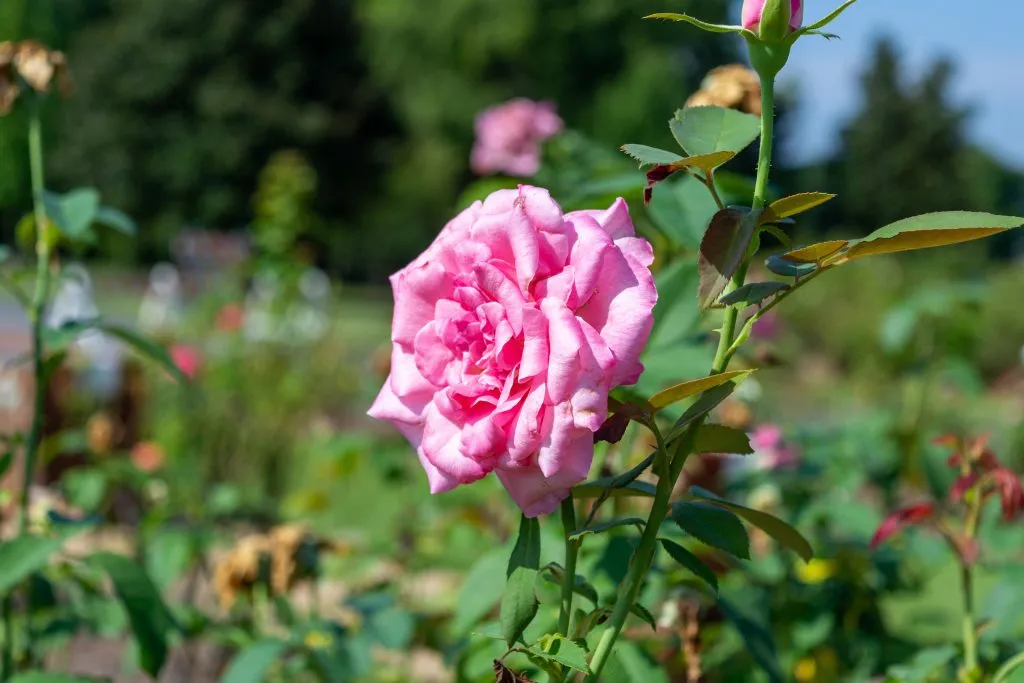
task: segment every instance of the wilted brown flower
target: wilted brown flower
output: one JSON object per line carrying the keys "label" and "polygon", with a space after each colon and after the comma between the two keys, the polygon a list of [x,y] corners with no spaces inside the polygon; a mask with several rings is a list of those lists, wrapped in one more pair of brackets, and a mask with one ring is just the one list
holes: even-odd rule
{"label": "wilted brown flower", "polygon": [[38,92],[48,92],[54,82],[62,94],[67,94],[70,89],[70,79],[65,55],[61,51],[51,50],[37,41],[27,40],[15,43],[10,41],[0,42],[0,116],[9,113],[21,91],[19,78],[25,82],[30,88]]}
{"label": "wilted brown flower", "polygon": [[700,89],[687,100],[684,107],[705,106],[717,106],[734,109],[757,116],[761,116],[761,91],[760,82],[756,72],[741,64],[731,64],[712,69],[703,80]]}
{"label": "wilted brown flower", "polygon": [[257,534],[244,537],[214,569],[214,588],[222,607],[229,608],[235,603],[239,594],[250,592],[256,584],[263,581],[273,595],[286,595],[299,581],[316,576],[319,566],[319,556],[322,551],[338,549],[335,545],[316,536],[301,524],[275,526],[266,534]]}
{"label": "wilted brown flower", "polygon": [[215,565],[213,577],[214,590],[222,607],[228,609],[234,605],[240,593],[249,593],[261,577],[261,567],[270,561],[271,555],[270,538],[256,534],[243,537],[226,557]]}
{"label": "wilted brown flower", "polygon": [[116,427],[110,416],[102,412],[94,415],[89,419],[86,425],[86,429],[87,441],[90,449],[93,453],[104,454],[109,452],[113,443]]}

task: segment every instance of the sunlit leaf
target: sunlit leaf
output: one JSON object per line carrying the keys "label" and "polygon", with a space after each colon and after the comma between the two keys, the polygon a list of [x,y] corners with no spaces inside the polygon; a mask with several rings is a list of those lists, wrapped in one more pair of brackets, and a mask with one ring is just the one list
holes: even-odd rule
{"label": "sunlit leaf", "polygon": [[97,211],[94,220],[95,222],[111,228],[126,235],[132,236],[136,234],[136,224],[127,214],[115,208],[107,206],[101,206]]}
{"label": "sunlit leaf", "polygon": [[848,0],[822,19],[818,21],[808,25],[796,33],[814,33],[818,31],[834,21],[847,9],[854,4],[857,0]]}
{"label": "sunlit leaf", "polygon": [[648,403],[657,410],[664,408],[678,402],[697,395],[715,387],[734,380],[741,381],[751,374],[753,370],[741,370],[739,371],[730,371],[681,383],[657,393],[649,399]]}
{"label": "sunlit leaf", "polygon": [[681,108],[670,122],[670,129],[680,146],[690,155],[705,155],[721,152],[739,153],[753,142],[760,133],[760,118],[731,109],[711,106]]}
{"label": "sunlit leaf", "polygon": [[800,264],[817,264],[837,254],[850,243],[846,240],[831,240],[802,247],[788,252],[782,255],[781,258],[787,261]]}
{"label": "sunlit leaf", "polygon": [[771,222],[803,213],[832,200],[837,195],[818,192],[809,192],[792,195],[772,202],[767,209],[763,218],[764,222]]}
{"label": "sunlit leaf", "polygon": [[528,647],[529,652],[541,658],[580,672],[587,672],[586,650],[578,644],[561,636],[548,636],[541,639],[551,641],[543,648],[536,646]]}
{"label": "sunlit leaf", "polygon": [[677,13],[654,13],[644,17],[644,19],[655,19],[690,23],[706,31],[717,33],[741,33],[746,30],[741,26],[717,24],[705,22],[689,15]]}
{"label": "sunlit leaf", "polygon": [[697,486],[693,486],[690,490],[691,494],[696,497],[722,507],[741,517],[749,523],[757,527],[766,533],[786,548],[796,553],[805,561],[810,561],[814,554],[810,543],[792,526],[780,519],[764,512],[745,507],[724,499]]}
{"label": "sunlit leaf", "polygon": [[729,396],[737,386],[735,382],[730,381],[705,391],[696,402],[688,408],[678,420],[665,438],[667,443],[671,443],[678,439],[689,428],[691,424],[705,416]]}
{"label": "sunlit leaf", "polygon": [[717,577],[711,569],[693,553],[674,542],[668,539],[660,538],[660,542],[672,559],[685,569],[704,581],[717,593],[718,589],[718,584]]}
{"label": "sunlit leaf", "polygon": [[62,195],[47,191],[43,195],[44,206],[47,214],[65,236],[74,239],[78,239],[85,236],[96,217],[99,206],[100,195],[95,188],[78,188]]}
{"label": "sunlit leaf", "polygon": [[991,236],[1024,225],[1024,218],[975,212],[953,211],[926,214],[902,220],[879,229],[852,246],[844,255],[846,261],[872,255],[893,253],[955,244]]}
{"label": "sunlit leaf", "polygon": [[669,164],[673,164],[683,158],[677,153],[664,150],[639,144],[626,144],[620,148],[623,152],[638,162],[641,167],[650,165]]}
{"label": "sunlit leaf", "polygon": [[599,497],[604,499],[610,496],[636,496],[653,497],[656,489],[648,483],[636,481],[653,463],[656,454],[652,453],[638,464],[629,470],[613,477],[604,477],[577,485],[573,489],[573,497],[578,498],[586,498]]}

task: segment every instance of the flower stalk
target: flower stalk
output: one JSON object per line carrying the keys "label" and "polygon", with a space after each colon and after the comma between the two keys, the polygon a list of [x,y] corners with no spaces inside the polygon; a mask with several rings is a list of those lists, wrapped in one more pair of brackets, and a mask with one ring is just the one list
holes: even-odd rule
{"label": "flower stalk", "polygon": [[[696,434],[705,419],[694,421],[675,443],[667,444],[653,420],[649,424],[657,440],[658,452],[654,465],[658,478],[656,493],[644,532],[632,558],[627,576],[619,591],[608,626],[602,635],[595,650],[586,683],[597,683],[639,593],[653,560],[660,528],[670,509],[672,493],[688,457],[692,453]],[[765,206],[771,164],[774,108],[774,75],[768,76],[762,74],[762,105],[760,150],[752,209],[759,210]],[[711,375],[725,373],[735,350],[733,345],[741,304],[734,304],[726,308],[716,353],[711,370]],[[726,291],[733,291],[744,284],[751,257],[749,253],[734,275]]]}

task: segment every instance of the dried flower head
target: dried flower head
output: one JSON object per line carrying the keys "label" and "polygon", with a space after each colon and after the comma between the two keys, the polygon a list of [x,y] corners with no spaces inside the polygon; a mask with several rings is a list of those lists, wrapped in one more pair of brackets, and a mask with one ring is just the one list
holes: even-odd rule
{"label": "dried flower head", "polygon": [[262,573],[261,568],[269,562],[271,555],[270,539],[263,535],[249,535],[241,539],[226,557],[215,565],[213,580],[213,586],[219,602],[223,608],[228,609],[232,607],[241,593],[249,593],[260,579]]}
{"label": "dried flower head", "polygon": [[70,90],[70,79],[65,55],[61,51],[51,50],[37,41],[27,40],[19,42],[7,41],[0,43],[0,116],[9,113],[21,92],[21,80],[32,90],[42,93],[49,92],[55,82],[58,89],[65,96]]}
{"label": "dried flower head", "polygon": [[757,116],[761,116],[761,90],[759,77],[753,70],[741,64],[731,64],[712,69],[704,79],[699,90],[688,99],[684,106],[688,107],[701,106],[717,106],[734,109]]}

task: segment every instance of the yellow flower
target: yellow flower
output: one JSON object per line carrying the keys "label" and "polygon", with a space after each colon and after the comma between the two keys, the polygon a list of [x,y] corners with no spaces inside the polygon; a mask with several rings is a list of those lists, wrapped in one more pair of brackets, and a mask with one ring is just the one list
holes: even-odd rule
{"label": "yellow flower", "polygon": [[824,582],[835,575],[836,571],[836,564],[834,560],[818,559],[813,559],[810,561],[802,564],[798,564],[796,570],[797,578],[805,584],[816,584]]}
{"label": "yellow flower", "polygon": [[817,673],[817,666],[816,661],[812,658],[808,657],[800,660],[797,664],[794,670],[794,676],[795,680],[802,683],[805,682],[814,681]]}

